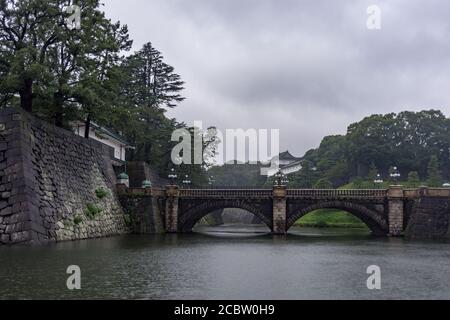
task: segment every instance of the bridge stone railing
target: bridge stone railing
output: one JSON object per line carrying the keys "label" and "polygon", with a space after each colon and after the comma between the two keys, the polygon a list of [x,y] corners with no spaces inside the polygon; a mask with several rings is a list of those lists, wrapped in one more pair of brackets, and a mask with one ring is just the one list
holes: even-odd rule
{"label": "bridge stone railing", "polygon": [[[370,200],[375,199],[383,199],[388,197],[388,189],[309,189],[284,189],[287,198],[300,199],[366,199]],[[267,199],[275,196],[273,189],[177,189],[177,196],[183,198],[240,198]],[[164,197],[167,195],[165,189],[124,188],[120,193],[132,195],[144,195],[160,197]],[[404,194],[405,198],[414,198],[420,195],[420,189],[406,190]],[[437,190],[432,190],[428,189],[427,193],[433,194],[435,197],[438,193]],[[440,190],[439,194],[443,193],[447,196],[450,196],[449,191]]]}
{"label": "bridge stone railing", "polygon": [[180,197],[189,198],[268,198],[272,196],[272,189],[180,189]]}
{"label": "bridge stone railing", "polygon": [[382,199],[387,197],[388,190],[384,189],[360,189],[356,190],[346,189],[287,189],[287,197],[290,198],[318,199],[378,199]]}
{"label": "bridge stone railing", "polygon": [[448,188],[439,188],[419,187],[421,188],[409,189],[404,189],[404,198],[417,199],[415,198],[426,197],[446,198],[450,198],[450,189]]}
{"label": "bridge stone railing", "polygon": [[[387,197],[387,189],[371,189],[355,190],[333,189],[287,189],[287,198],[314,199],[382,199]],[[269,198],[273,196],[273,189],[180,189],[179,197],[190,198]]]}
{"label": "bridge stone railing", "polygon": [[[423,225],[434,219],[437,225],[441,224],[442,217],[448,215],[448,208],[450,204],[450,188],[435,188],[421,187],[413,189],[396,186],[391,186],[387,189],[290,189],[285,186],[275,186],[271,189],[182,189],[175,185],[169,185],[164,188],[129,188],[123,184],[117,184],[117,191],[119,195],[139,198],[148,196],[157,198],[158,207],[165,216],[165,232],[180,232],[178,222],[179,206],[184,204],[179,200],[193,200],[203,205],[202,201],[229,199],[244,200],[248,199],[252,202],[272,205],[272,233],[277,234],[284,234],[286,230],[287,213],[289,206],[297,200],[309,202],[320,201],[336,201],[366,203],[377,206],[377,210],[381,212],[386,216],[388,233],[391,236],[400,236],[405,230],[405,217],[410,221],[424,221],[417,225],[417,232],[422,232]],[[425,213],[415,220],[411,220],[410,214],[416,204],[423,206],[418,209]],[[414,226],[408,229],[416,228],[415,222],[409,223]],[[439,216],[435,212],[443,212]],[[430,234],[436,233],[431,229]]]}

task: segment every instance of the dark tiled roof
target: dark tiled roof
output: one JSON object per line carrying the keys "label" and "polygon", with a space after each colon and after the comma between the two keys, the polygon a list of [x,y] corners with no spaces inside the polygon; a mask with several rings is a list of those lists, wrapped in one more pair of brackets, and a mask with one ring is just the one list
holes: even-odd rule
{"label": "dark tiled roof", "polygon": [[289,151],[288,151],[286,151],[279,154],[279,160],[297,160],[301,158],[294,157]]}

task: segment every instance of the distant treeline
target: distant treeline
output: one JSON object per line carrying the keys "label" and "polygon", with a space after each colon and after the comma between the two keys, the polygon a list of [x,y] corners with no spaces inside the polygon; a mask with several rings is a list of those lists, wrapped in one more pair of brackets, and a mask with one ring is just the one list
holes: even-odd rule
{"label": "distant treeline", "polygon": [[[349,126],[346,135],[325,136],[318,148],[310,150],[303,157],[302,168],[299,172],[289,175],[289,186],[300,188],[323,188],[340,187],[373,188],[383,187],[395,182],[391,175],[397,169],[400,174],[399,181],[408,186],[417,187],[422,184],[437,187],[450,180],[450,163],[449,159],[450,145],[450,119],[446,118],[440,111],[430,110],[429,111],[392,113],[384,115],[373,115]],[[227,165],[221,168],[213,168],[210,172],[215,178],[217,184],[222,184],[266,186],[273,185],[274,177],[263,182],[259,176],[259,166]],[[380,179],[384,183],[374,183]]]}

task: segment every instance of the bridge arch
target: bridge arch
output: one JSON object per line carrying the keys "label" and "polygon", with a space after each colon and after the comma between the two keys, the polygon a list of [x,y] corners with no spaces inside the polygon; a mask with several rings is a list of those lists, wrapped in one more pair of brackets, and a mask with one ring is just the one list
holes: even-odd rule
{"label": "bridge arch", "polygon": [[271,231],[273,223],[271,217],[271,213],[268,213],[256,204],[246,201],[234,199],[218,199],[216,200],[209,200],[198,204],[186,210],[181,209],[180,212],[178,225],[181,232],[191,232],[196,223],[209,214],[220,209],[233,208],[245,210],[259,218]]}
{"label": "bridge arch", "polygon": [[374,235],[384,236],[388,234],[388,224],[385,218],[380,213],[361,204],[344,201],[323,201],[297,209],[293,212],[288,214],[286,224],[286,231],[288,231],[294,224],[297,220],[314,211],[320,209],[339,209],[348,212],[358,218],[364,223],[365,223]]}

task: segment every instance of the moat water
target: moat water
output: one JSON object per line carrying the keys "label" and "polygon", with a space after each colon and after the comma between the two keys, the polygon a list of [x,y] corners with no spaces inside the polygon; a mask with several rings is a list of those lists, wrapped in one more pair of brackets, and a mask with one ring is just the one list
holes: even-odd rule
{"label": "moat water", "polygon": [[[365,230],[353,229],[319,229],[297,228],[286,236],[274,236],[267,234],[265,227],[253,226],[224,226],[216,228],[199,226],[194,234],[176,235],[131,236],[63,243],[41,247],[0,247],[0,299],[450,299],[450,243],[422,242],[408,242],[401,239],[373,238]],[[66,286],[67,277],[66,270],[69,265],[78,265],[81,269],[81,290],[69,291]],[[366,283],[369,276],[366,272],[369,265],[378,265],[381,269],[381,290],[369,290]]]}

